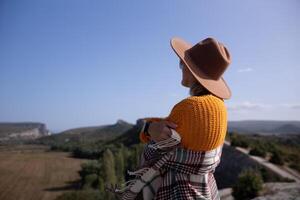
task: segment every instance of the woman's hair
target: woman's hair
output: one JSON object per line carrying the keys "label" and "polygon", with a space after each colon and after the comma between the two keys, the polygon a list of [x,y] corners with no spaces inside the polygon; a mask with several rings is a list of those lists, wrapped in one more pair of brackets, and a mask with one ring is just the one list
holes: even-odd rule
{"label": "woman's hair", "polygon": [[190,86],[189,94],[192,96],[199,96],[207,94],[211,94],[210,91],[209,91],[197,81],[196,82],[195,81],[191,87]]}

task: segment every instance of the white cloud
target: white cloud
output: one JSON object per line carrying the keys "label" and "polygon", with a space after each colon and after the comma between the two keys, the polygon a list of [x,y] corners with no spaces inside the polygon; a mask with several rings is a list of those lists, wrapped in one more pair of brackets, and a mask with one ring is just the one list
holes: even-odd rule
{"label": "white cloud", "polygon": [[226,102],[229,118],[231,120],[236,120],[255,119],[259,119],[264,120],[262,119],[283,120],[300,120],[299,115],[300,117],[300,105],[299,103],[271,104],[266,104],[254,102],[245,101],[243,102]]}
{"label": "white cloud", "polygon": [[246,101],[239,104],[229,105],[227,107],[228,110],[236,111],[243,110],[259,110],[272,107],[271,105],[262,104],[258,103],[252,103],[248,101]]}
{"label": "white cloud", "polygon": [[300,109],[300,104],[293,104],[289,103],[291,104],[285,103],[287,104],[280,104],[283,106],[287,108],[294,109]]}
{"label": "white cloud", "polygon": [[258,103],[254,103],[247,101],[245,101],[241,103],[232,104],[232,103],[227,105],[227,109],[229,110],[236,111],[248,110],[246,111],[256,110],[260,110],[270,108],[284,108],[296,110],[300,110],[300,104],[294,103],[286,103],[282,104],[272,105]]}
{"label": "white cloud", "polygon": [[238,72],[249,72],[253,71],[253,68],[248,67],[246,68],[238,69]]}

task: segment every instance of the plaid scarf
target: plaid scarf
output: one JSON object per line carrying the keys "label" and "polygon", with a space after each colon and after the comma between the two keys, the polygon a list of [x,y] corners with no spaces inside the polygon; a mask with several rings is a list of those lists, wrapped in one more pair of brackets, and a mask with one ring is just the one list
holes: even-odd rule
{"label": "plaid scarf", "polygon": [[128,171],[128,174],[137,176],[134,179],[126,182],[127,186],[122,189],[118,189],[117,186],[106,187],[106,189],[116,194],[118,198],[123,200],[136,199],[150,200],[173,199],[193,199],[214,200],[218,200],[220,199],[216,183],[213,174],[220,161],[223,145],[208,151],[195,151],[186,149],[179,146],[180,141],[169,138],[169,139],[156,143],[152,140],[146,144],[142,154],[140,166],[137,170],[132,172]]}

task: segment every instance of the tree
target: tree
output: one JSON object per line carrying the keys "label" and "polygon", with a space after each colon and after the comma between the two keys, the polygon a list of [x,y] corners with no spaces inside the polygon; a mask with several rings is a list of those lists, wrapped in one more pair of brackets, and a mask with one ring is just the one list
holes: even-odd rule
{"label": "tree", "polygon": [[115,156],[115,162],[116,166],[115,164],[116,169],[115,167],[117,179],[118,184],[119,183],[124,183],[125,179],[124,181],[124,168],[125,170],[124,162],[123,149],[122,147],[120,150],[118,150]]}
{"label": "tree", "polygon": [[98,187],[101,194],[104,194],[105,192],[105,183],[102,177],[98,177]]}
{"label": "tree", "polygon": [[[104,179],[105,183],[110,185],[111,184],[116,184],[117,180],[115,172],[115,165],[114,158],[113,154],[110,149],[106,149],[104,153],[103,154],[103,171]],[[114,195],[109,192],[106,192],[105,195],[105,199],[110,200],[115,199]]]}
{"label": "tree", "polygon": [[87,175],[93,174],[97,174],[99,176],[101,172],[101,168],[102,168],[100,163],[95,160],[93,160],[86,162],[81,165],[81,170],[79,172],[80,175],[82,180],[84,180]]}
{"label": "tree", "polygon": [[236,134],[234,134],[230,137],[231,139],[231,146],[235,147],[237,146],[245,148],[248,148],[249,145],[245,138],[243,138],[243,137]]}
{"label": "tree", "polygon": [[266,155],[266,150],[260,145],[255,145],[249,152],[250,156],[251,155],[259,156],[264,158]]}
{"label": "tree", "polygon": [[98,175],[96,174],[90,174],[86,176],[85,175],[83,189],[87,189],[92,188],[96,189],[98,186]]}
{"label": "tree", "polygon": [[103,155],[103,164],[104,176],[104,180],[105,182],[115,184],[117,180],[116,178],[115,169],[115,165],[114,158],[113,154],[110,149],[106,149]]}
{"label": "tree", "polygon": [[259,191],[262,189],[263,185],[263,181],[260,173],[253,169],[250,168],[243,170],[239,175],[237,183],[233,186],[233,192],[232,194],[236,200],[248,200],[258,196]]}
{"label": "tree", "polygon": [[270,162],[275,163],[273,164],[283,165],[284,163],[283,159],[281,155],[278,151],[274,151],[272,154],[271,159],[270,157]]}
{"label": "tree", "polygon": [[139,167],[141,154],[142,152],[144,147],[143,144],[135,144],[137,145],[133,145],[131,149],[130,148],[129,153],[126,160],[126,168],[132,170],[136,169],[137,167],[138,165]]}

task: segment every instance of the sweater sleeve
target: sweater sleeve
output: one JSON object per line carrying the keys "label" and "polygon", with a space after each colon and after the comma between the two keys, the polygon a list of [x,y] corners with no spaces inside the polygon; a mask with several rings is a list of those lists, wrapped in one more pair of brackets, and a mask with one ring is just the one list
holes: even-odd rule
{"label": "sweater sleeve", "polygon": [[[182,122],[181,118],[184,113],[183,113],[185,109],[184,108],[186,103],[184,102],[186,101],[180,101],[179,103],[175,104],[168,116],[164,118],[153,117],[143,118],[142,119],[146,121],[150,121],[155,122],[164,120],[173,122],[173,123],[177,124],[177,126],[175,130],[178,132],[182,126]],[[150,137],[144,134],[143,130],[139,133],[140,139],[143,143],[147,143],[150,141]]]}

